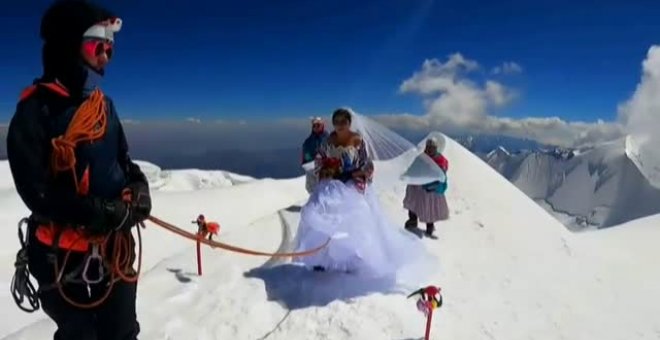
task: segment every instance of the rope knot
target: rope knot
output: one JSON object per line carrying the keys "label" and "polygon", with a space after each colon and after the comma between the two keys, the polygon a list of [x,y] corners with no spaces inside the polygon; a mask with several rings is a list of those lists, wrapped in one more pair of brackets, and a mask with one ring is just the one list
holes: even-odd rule
{"label": "rope knot", "polygon": [[75,143],[64,138],[64,136],[59,136],[54,138],[53,137],[53,142],[54,146],[59,147],[75,147]]}
{"label": "rope knot", "polygon": [[63,171],[71,169],[75,166],[75,143],[65,139],[63,135],[52,139],[53,152],[52,161],[53,162],[52,166],[55,171]]}

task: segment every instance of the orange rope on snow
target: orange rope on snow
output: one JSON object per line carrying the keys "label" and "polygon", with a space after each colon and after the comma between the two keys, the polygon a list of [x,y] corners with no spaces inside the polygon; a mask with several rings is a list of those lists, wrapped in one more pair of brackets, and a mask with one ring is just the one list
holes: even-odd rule
{"label": "orange rope on snow", "polygon": [[257,251],[230,245],[228,244],[203,238],[200,239],[197,235],[162,220],[151,215],[148,219],[153,223],[178,235],[196,242],[198,241],[215,248],[221,248],[232,252],[250,255],[259,256],[282,257],[308,256],[318,252],[327,246],[331,240],[331,237],[325,242],[317,247],[312,249],[300,252],[289,252],[273,253]]}

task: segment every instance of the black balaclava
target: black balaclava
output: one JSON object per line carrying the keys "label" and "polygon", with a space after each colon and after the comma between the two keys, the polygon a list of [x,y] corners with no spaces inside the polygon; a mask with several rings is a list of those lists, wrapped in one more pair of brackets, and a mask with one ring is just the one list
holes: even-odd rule
{"label": "black balaclava", "polygon": [[42,53],[43,75],[41,81],[58,81],[66,87],[72,96],[82,96],[82,90],[91,69],[87,67],[80,54],[81,45],[85,31],[95,24],[115,16],[107,10],[84,0],[60,0],[55,3],[47,10],[42,19],[40,31],[40,35],[44,42]]}

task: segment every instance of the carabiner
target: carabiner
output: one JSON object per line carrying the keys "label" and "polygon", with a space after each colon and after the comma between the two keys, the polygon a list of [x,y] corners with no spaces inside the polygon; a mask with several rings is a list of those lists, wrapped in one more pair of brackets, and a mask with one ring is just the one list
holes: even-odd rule
{"label": "carabiner", "polygon": [[[99,251],[99,245],[95,243],[92,247],[92,252],[87,258],[82,274],[83,281],[88,284],[95,284],[99,283],[103,280],[104,276],[104,270],[103,265],[102,258]],[[94,280],[90,280],[88,277],[88,272],[90,264],[92,260],[97,260],[99,264],[98,267],[98,278]]]}
{"label": "carabiner", "polygon": [[27,228],[25,233],[23,232],[22,227],[25,224],[27,226],[29,222],[29,218],[23,218],[19,221],[18,226],[18,237],[22,248],[28,247],[29,243],[29,238],[28,234],[29,232]]}

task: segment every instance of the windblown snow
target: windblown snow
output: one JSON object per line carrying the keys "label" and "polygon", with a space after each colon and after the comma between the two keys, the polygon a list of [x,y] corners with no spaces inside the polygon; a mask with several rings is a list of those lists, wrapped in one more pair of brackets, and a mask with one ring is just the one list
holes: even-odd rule
{"label": "windblown snow", "polygon": [[[431,339],[660,339],[660,268],[657,264],[660,215],[629,222],[626,228],[614,228],[593,233],[572,233],[489,166],[455,142],[447,138],[445,153],[450,162],[448,199],[451,209],[451,220],[437,224],[439,239],[421,241],[440,261],[442,269],[428,268],[435,276],[431,284],[441,285],[445,304],[434,317]],[[337,284],[338,274],[282,271],[281,260],[248,256],[204,248],[203,257],[204,275],[196,276],[195,245],[150,224],[144,234],[144,265],[138,292],[138,313],[142,328],[141,339],[416,339],[423,338],[425,319],[405,295],[374,293],[344,298],[350,286]],[[154,165],[143,164],[155,188],[153,215],[184,227],[200,213],[221,223],[220,240],[236,245],[270,251],[290,249],[298,218],[298,211],[307,198],[303,177],[286,180],[250,179],[222,172],[180,171],[166,173]],[[7,288],[0,296],[5,317],[0,320],[0,338],[8,340],[51,338],[55,326],[43,313],[25,314],[16,308],[8,291],[15,251],[19,248],[14,225],[27,212],[13,188],[8,166],[3,162],[0,172],[0,220],[3,224],[0,253],[4,266],[0,279]],[[402,228],[406,213],[402,207],[405,186],[399,182],[383,188],[379,198],[395,225]],[[403,173],[410,161],[410,156],[376,164],[377,173]],[[599,171],[584,164],[585,170]]]}

